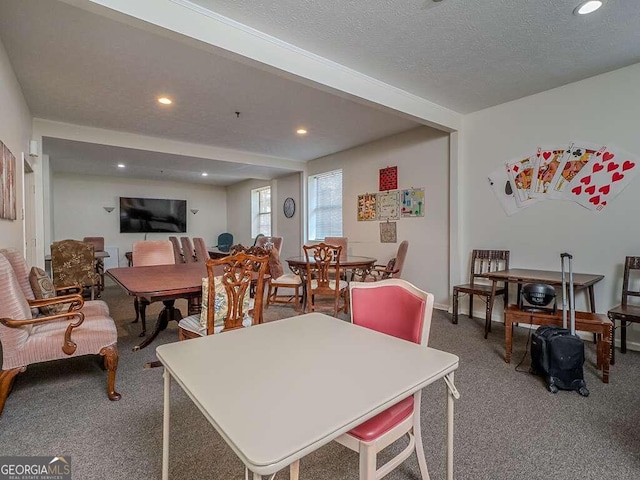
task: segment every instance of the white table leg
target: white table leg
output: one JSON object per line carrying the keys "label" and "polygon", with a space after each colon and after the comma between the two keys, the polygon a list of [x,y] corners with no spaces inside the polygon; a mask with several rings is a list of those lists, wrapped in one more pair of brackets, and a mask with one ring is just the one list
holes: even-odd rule
{"label": "white table leg", "polygon": [[454,426],[454,394],[448,384],[454,385],[454,373],[452,372],[445,377],[449,380],[446,390],[447,392],[447,480],[453,480],[454,476],[453,465],[453,448]]}
{"label": "white table leg", "polygon": [[164,399],[163,422],[163,450],[162,473],[162,480],[169,480],[169,444],[170,422],[170,390],[171,376],[165,367],[164,372]]}

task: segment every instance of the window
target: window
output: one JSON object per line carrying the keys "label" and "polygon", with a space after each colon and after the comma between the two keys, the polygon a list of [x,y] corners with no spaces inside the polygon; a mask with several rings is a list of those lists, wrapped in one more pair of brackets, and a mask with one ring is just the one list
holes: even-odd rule
{"label": "window", "polygon": [[263,234],[267,236],[271,236],[271,188],[270,186],[251,190],[252,200],[252,237],[255,237],[259,234]]}
{"label": "window", "polygon": [[322,240],[328,236],[342,236],[342,170],[336,170],[308,177],[309,179],[309,240]]}

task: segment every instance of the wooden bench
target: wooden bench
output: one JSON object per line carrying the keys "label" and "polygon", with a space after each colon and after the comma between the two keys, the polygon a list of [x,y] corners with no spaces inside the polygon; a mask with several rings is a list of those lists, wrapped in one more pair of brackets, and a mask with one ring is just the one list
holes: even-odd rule
{"label": "wooden bench", "polygon": [[[593,332],[596,336],[597,368],[602,370],[602,383],[609,383],[609,371],[611,346],[613,331],[613,323],[603,314],[577,311],[576,316],[576,331]],[[555,314],[536,312],[531,312],[520,310],[517,305],[511,304],[505,310],[505,362],[510,363],[512,348],[512,335],[514,323],[541,325],[555,325],[562,326],[562,312],[560,311]]]}

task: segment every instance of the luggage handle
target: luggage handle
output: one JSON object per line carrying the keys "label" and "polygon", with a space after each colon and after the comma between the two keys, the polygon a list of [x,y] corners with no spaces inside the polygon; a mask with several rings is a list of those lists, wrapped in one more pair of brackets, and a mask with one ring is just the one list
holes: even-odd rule
{"label": "luggage handle", "polygon": [[[570,254],[565,252],[560,254],[561,259],[562,275],[563,308],[563,328],[567,329],[567,295],[569,298],[569,304],[568,306],[569,310],[570,330],[572,335],[575,335],[575,305],[572,261],[574,257]],[[566,286],[565,271],[565,258],[568,259],[569,281],[568,290]]]}

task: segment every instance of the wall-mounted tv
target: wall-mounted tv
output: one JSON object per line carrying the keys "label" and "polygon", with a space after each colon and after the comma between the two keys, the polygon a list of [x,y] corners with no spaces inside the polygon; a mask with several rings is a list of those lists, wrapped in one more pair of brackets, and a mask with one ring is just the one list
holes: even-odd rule
{"label": "wall-mounted tv", "polygon": [[172,232],[186,232],[186,200],[140,198],[120,197],[120,233]]}

